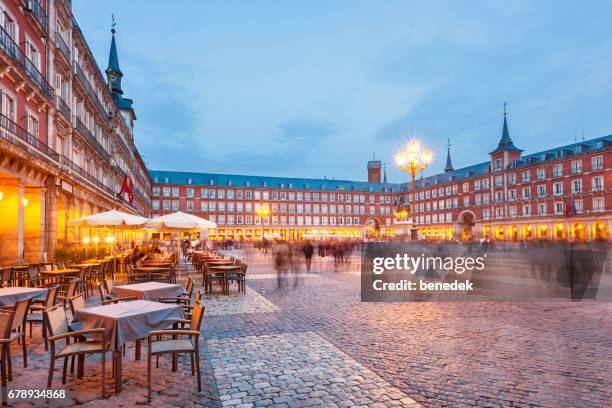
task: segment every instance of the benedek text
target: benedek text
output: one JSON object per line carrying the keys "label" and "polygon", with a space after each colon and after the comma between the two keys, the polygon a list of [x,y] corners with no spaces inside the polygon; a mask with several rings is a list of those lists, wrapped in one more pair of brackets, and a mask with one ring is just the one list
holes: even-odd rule
{"label": "benedek text", "polygon": [[375,280],[373,283],[374,290],[381,291],[391,290],[408,291],[417,290],[417,286],[420,291],[473,291],[473,282],[467,280],[460,282],[456,280],[453,282],[426,282],[422,280],[415,282],[406,280],[402,280],[398,282],[384,282],[381,280]]}

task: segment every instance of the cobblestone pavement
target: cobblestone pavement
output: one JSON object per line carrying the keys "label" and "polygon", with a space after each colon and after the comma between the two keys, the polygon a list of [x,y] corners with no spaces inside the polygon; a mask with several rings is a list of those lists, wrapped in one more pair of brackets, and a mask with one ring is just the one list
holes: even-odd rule
{"label": "cobblestone pavement", "polygon": [[[153,370],[153,405],[165,407],[278,406],[415,406],[415,402],[427,407],[491,406],[598,407],[611,406],[612,304],[564,303],[361,303],[357,256],[351,264],[334,266],[332,260],[315,256],[311,272],[307,275],[303,269],[284,277],[279,286],[270,255],[235,250],[232,254],[249,261],[249,276],[246,295],[204,297],[206,311],[200,343],[202,350],[203,391],[199,394],[187,358],[179,358],[179,372],[172,373],[168,358],[160,359],[160,367]],[[84,380],[69,375],[67,385],[61,386],[61,362],[55,371],[54,388],[64,387],[72,393],[68,402],[50,402],[50,406],[76,405],[114,407],[146,404],[146,359],[135,362],[133,344],[129,344],[124,360],[124,391],[118,395],[114,394],[108,365],[107,399],[101,400],[99,364],[93,356],[86,359]],[[14,377],[8,388],[44,387],[48,370],[49,353],[44,351],[39,327],[35,327],[33,340],[29,338],[28,368],[23,369],[19,344],[12,347]],[[519,260],[512,261],[516,268],[528,267]],[[23,401],[16,406],[43,405]]]}

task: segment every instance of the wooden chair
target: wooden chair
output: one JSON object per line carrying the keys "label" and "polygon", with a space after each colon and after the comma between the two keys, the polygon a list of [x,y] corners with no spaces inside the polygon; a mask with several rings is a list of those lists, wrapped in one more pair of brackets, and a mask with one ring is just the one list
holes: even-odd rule
{"label": "wooden chair", "polygon": [[[149,333],[148,340],[149,345],[148,350],[147,373],[148,379],[148,401],[150,404],[151,396],[152,356],[157,357],[164,354],[184,354],[186,353],[191,355],[191,362],[192,376],[197,370],[198,391],[201,392],[201,376],[199,354],[199,341],[200,331],[204,309],[200,303],[195,303],[190,320],[183,321],[189,324],[189,329],[171,330],[156,330]],[[169,340],[167,336],[173,336]],[[172,371],[176,371],[175,366]]]}
{"label": "wooden chair", "polygon": [[[10,343],[17,341],[22,343],[23,362],[23,367],[27,368],[27,349],[25,337],[26,317],[31,303],[31,299],[26,299],[16,302],[14,306],[5,306],[4,309],[11,311],[14,313],[11,330],[9,337]],[[12,380],[12,363],[10,355],[10,348],[9,346],[8,355],[8,374],[9,380]]]}
{"label": "wooden chair", "polygon": [[87,286],[88,267],[81,267],[80,269],[78,281],[79,291],[84,294],[85,298],[87,298],[88,297]]}
{"label": "wooden chair", "polygon": [[94,288],[95,286],[104,281],[105,276],[104,275],[104,265],[102,264],[98,266],[93,266],[89,268],[89,273],[87,277],[87,286],[90,290],[93,296]]}
{"label": "wooden chair", "polygon": [[45,350],[48,350],[48,345],[47,332],[43,315],[43,310],[53,307],[56,303],[58,290],[59,286],[55,285],[56,286],[49,287],[45,300],[44,305],[31,304],[30,309],[30,314],[27,315],[26,320],[29,324],[30,338],[32,338],[32,327],[34,323],[40,323],[42,327],[42,333],[44,338],[45,344]]}
{"label": "wooden chair", "polygon": [[58,295],[57,297],[59,301],[61,301],[65,309],[68,305],[68,299],[72,297],[76,294],[78,282],[77,278],[72,278],[68,281],[67,285],[62,285],[65,287],[61,287],[58,291]]}
{"label": "wooden chair", "polygon": [[193,295],[194,283],[193,278],[189,275],[187,275],[185,280],[183,289],[183,293],[176,297],[166,298],[159,298],[158,301],[164,303],[174,303],[188,305],[191,303],[192,293]]}
{"label": "wooden chair", "polygon": [[12,311],[0,309],[0,362],[0,369],[2,401],[3,406],[7,406],[7,383],[8,379],[7,374],[7,361],[9,360],[10,344],[11,343],[10,334],[12,327],[14,315]]}
{"label": "wooden chair", "polygon": [[[49,334],[49,341],[51,345],[51,354],[48,379],[47,384],[47,388],[51,388],[55,363],[56,358],[64,358],[62,384],[66,384],[66,378],[68,358],[74,356],[84,356],[94,354],[101,354],[102,382],[102,398],[105,398],[106,366],[106,353],[109,349],[106,340],[105,328],[100,328],[74,331],[70,331],[69,325],[65,309],[60,304],[43,311]],[[66,340],[65,345],[56,352],[56,342],[59,340]],[[86,335],[96,335],[103,340],[87,340]]]}
{"label": "wooden chair", "polygon": [[248,265],[243,263],[239,265],[242,268],[238,271],[229,272],[227,275],[227,279],[228,283],[234,281],[238,284],[238,288],[239,292],[245,293],[246,279],[246,273]]}
{"label": "wooden chair", "polygon": [[8,287],[12,285],[13,275],[13,271],[12,267],[8,267],[6,268],[2,268],[1,274],[0,277],[0,287]]}
{"label": "wooden chair", "polygon": [[112,295],[114,286],[114,282],[113,282],[112,278],[106,278],[105,280],[104,278],[104,283],[106,291],[109,295]]}

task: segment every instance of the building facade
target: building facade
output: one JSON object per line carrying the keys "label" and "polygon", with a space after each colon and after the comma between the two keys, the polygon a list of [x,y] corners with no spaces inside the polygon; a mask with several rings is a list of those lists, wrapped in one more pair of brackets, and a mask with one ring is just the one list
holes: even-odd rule
{"label": "building facade", "polygon": [[[135,145],[133,132],[135,116],[129,99],[124,98],[121,86],[122,78],[113,29],[108,69],[102,74],[72,13],[70,0],[0,0],[0,223],[0,264],[18,261],[36,262],[53,255],[58,245],[66,245],[80,238],[80,230],[67,224],[70,219],[113,208],[149,216],[151,181],[143,161]],[[117,195],[127,176],[133,189],[131,203],[126,194]]]}
{"label": "building facade", "polygon": [[[152,198],[152,215],[159,215],[179,210],[201,216],[217,223],[218,229],[210,234],[215,239],[260,239],[263,231],[264,236],[291,239],[337,237],[359,238],[392,236],[393,232],[393,202],[399,191],[399,185],[380,182],[360,182],[339,180],[246,176],[149,170],[153,179]],[[257,214],[257,208],[264,206],[270,210],[270,216],[260,218]]]}
{"label": "building facade", "polygon": [[[396,201],[399,206],[405,204],[415,211],[419,233],[421,238],[467,240],[488,238],[493,240],[514,241],[538,239],[587,241],[594,240],[608,240],[612,231],[612,135],[575,143],[524,156],[510,137],[506,115],[504,112],[502,137],[486,162],[455,170],[452,166],[449,153],[445,172],[416,181],[416,195],[405,194]],[[402,191],[410,191],[409,184],[402,187]]]}

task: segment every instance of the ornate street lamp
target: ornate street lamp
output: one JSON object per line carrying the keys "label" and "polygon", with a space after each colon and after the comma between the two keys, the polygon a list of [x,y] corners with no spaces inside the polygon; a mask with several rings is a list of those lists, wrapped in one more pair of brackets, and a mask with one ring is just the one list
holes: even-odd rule
{"label": "ornate street lamp", "polygon": [[264,219],[265,217],[269,217],[271,212],[268,206],[262,203],[261,203],[256,210],[256,214],[260,217],[261,223],[261,238],[263,242],[264,236]]}
{"label": "ornate street lamp", "polygon": [[401,151],[396,155],[395,160],[400,169],[401,170],[411,175],[412,183],[412,197],[413,197],[411,205],[412,220],[411,233],[411,240],[417,240],[417,231],[415,210],[416,192],[416,175],[428,167],[432,159],[432,152],[420,146],[416,140],[412,140],[408,144],[405,149]]}

